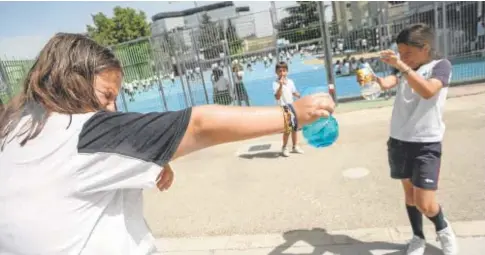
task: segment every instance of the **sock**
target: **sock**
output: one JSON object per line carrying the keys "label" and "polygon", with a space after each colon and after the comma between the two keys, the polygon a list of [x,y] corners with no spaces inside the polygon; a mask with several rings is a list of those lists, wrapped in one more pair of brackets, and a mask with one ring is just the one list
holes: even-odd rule
{"label": "sock", "polygon": [[441,206],[438,213],[438,214],[432,217],[428,217],[429,220],[432,221],[435,226],[435,228],[437,232],[442,230],[446,228],[448,225],[446,221],[445,220],[444,215],[442,211]]}
{"label": "sock", "polygon": [[422,213],[418,210],[416,206],[414,206],[406,205],[406,207],[408,215],[414,235],[420,237],[420,238],[425,239],[423,231],[423,226]]}

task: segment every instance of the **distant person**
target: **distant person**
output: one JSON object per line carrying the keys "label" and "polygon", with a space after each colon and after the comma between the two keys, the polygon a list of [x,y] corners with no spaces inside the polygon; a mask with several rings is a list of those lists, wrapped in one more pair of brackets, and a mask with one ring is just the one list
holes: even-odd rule
{"label": "distant person", "polygon": [[250,106],[249,97],[243,81],[244,75],[244,71],[242,66],[240,65],[235,65],[232,70],[233,74],[233,79],[235,84],[235,88],[236,98],[238,105],[241,106],[243,101],[245,102],[246,106]]}
{"label": "distant person", "polygon": [[336,75],[341,75],[341,64],[340,60],[337,60],[334,66],[334,70]]}
{"label": "distant person", "polygon": [[434,52],[434,34],[431,28],[424,24],[416,24],[402,30],[397,37],[396,41],[401,58],[392,50],[387,50],[380,53],[382,61],[394,69],[393,74],[383,78],[377,77],[377,81],[384,90],[397,86],[397,92],[391,119],[390,137],[387,143],[388,158],[391,178],[400,180],[404,190],[406,208],[412,229],[413,236],[406,249],[406,255],[423,255],[426,247],[422,218],[423,214],[433,223],[444,255],[458,255],[458,244],[450,223],[445,217],[443,211],[436,198],[441,167],[442,141],[445,131],[445,125],[443,121],[444,107],[447,97],[452,68],[450,61],[439,57]]}
{"label": "distant person", "polygon": [[343,62],[341,68],[341,75],[350,75],[350,62],[349,64],[348,59],[343,59]]}
{"label": "distant person", "polygon": [[224,72],[220,69],[218,68],[213,70],[212,80],[213,84],[213,99],[215,104],[224,105],[231,105],[233,101],[233,90],[230,83],[228,79],[224,77]]}
{"label": "distant person", "polygon": [[247,62],[247,66],[246,67],[248,71],[252,72],[253,71],[252,67],[251,62]]}
{"label": "distant person", "polygon": [[363,57],[362,56],[359,60],[358,65],[358,69],[364,68],[367,64],[367,63]]}
{"label": "distant person", "polygon": [[477,35],[478,49],[484,49],[485,47],[485,22],[483,17],[479,17],[478,19],[477,26]]}
{"label": "distant person", "polygon": [[358,68],[359,68],[359,64],[354,56],[353,58],[352,56],[350,63],[350,71],[351,73],[355,73]]}
{"label": "distant person", "polygon": [[175,75],[173,71],[170,73],[170,79],[173,85],[175,84]]}
{"label": "distant person", "polygon": [[[293,103],[295,97],[300,99],[300,94],[297,90],[293,81],[287,77],[288,73],[288,67],[287,63],[283,62],[279,62],[276,66],[275,71],[276,71],[277,79],[273,83],[273,87],[274,95],[279,105],[286,108],[286,105]],[[290,132],[284,132],[283,136],[282,155],[287,158],[290,154],[290,151],[287,146],[290,134],[291,134],[292,141],[293,145],[292,150],[293,153],[304,154],[303,150],[298,146],[298,141],[297,130],[293,130]]]}
{"label": "distant person", "polygon": [[265,68],[267,69],[269,66],[268,58],[269,57],[265,56],[263,58],[263,63]]}

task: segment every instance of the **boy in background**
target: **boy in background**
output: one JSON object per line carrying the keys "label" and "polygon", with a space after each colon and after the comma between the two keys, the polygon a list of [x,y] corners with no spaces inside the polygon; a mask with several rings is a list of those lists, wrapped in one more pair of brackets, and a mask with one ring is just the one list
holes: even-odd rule
{"label": "boy in background", "polygon": [[[295,97],[300,99],[300,95],[295,86],[293,81],[287,77],[288,73],[288,67],[287,63],[283,62],[279,62],[276,66],[275,70],[277,75],[277,79],[273,83],[273,87],[274,95],[279,105],[282,106],[293,103]],[[292,131],[291,133],[292,141],[293,145],[292,150],[293,153],[303,154],[303,150],[298,146],[297,137],[297,131]],[[290,134],[285,132],[283,135],[282,156],[288,157],[290,152],[287,146],[288,141]]]}

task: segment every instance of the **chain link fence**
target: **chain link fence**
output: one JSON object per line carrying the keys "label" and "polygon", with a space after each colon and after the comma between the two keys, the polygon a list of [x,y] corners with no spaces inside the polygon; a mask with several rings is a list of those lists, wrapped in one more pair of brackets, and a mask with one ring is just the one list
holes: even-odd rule
{"label": "chain link fence", "polygon": [[[298,2],[294,5],[281,8],[272,7],[265,11],[213,20],[206,12],[196,16],[199,25],[192,27],[180,27],[144,38],[112,46],[112,50],[121,61],[125,73],[122,92],[118,103],[120,110],[145,112],[176,110],[196,105],[211,104],[236,105],[275,105],[272,84],[276,77],[274,68],[277,62],[284,61],[289,64],[289,77],[294,80],[298,90],[302,92],[311,87],[326,87],[328,83],[324,62],[323,17],[328,16],[328,12],[322,13],[317,2]],[[333,8],[333,22],[327,20],[330,37],[330,51],[332,55],[332,67],[336,80],[337,93],[339,98],[360,96],[360,89],[356,83],[354,74],[360,63],[367,62],[379,73],[384,74],[390,70],[378,60],[378,51],[389,48],[396,49],[395,38],[404,27],[414,23],[426,23],[434,29],[436,34],[435,47],[442,55],[450,59],[453,65],[453,84],[485,81],[485,37],[480,29],[480,10],[484,11],[483,2],[335,2],[325,8]],[[0,64],[0,99],[5,102],[19,91],[22,81],[34,60],[11,60],[1,59]]]}

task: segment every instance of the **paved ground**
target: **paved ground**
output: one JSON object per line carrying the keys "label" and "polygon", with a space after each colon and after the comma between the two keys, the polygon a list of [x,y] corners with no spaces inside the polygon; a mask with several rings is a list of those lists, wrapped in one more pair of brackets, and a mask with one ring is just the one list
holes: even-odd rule
{"label": "paved ground", "polygon": [[[324,149],[316,149],[303,145],[306,155],[293,155],[289,158],[279,158],[280,136],[270,136],[249,141],[218,146],[188,156],[173,163],[176,174],[176,182],[169,192],[147,191],[145,195],[145,213],[147,220],[156,236],[171,237],[246,235],[268,233],[279,235],[291,230],[321,228],[333,231],[366,228],[383,228],[408,225],[400,185],[389,178],[385,147],[391,110],[390,101],[341,104],[336,115],[341,127],[340,137],[335,145]],[[453,221],[468,221],[484,220],[485,202],[485,93],[471,96],[452,98],[447,101],[445,117],[447,131],[444,143],[444,155],[439,197],[447,216]],[[485,91],[485,86],[452,87],[451,95],[475,94]],[[362,170],[346,171],[353,168],[365,168],[370,172],[360,178],[347,178],[342,174],[361,174]],[[268,145],[270,149],[260,152],[246,153],[252,145]],[[365,104],[380,108],[360,110]]]}
{"label": "paved ground", "polygon": [[[168,255],[261,255],[330,255],[334,254],[347,255],[396,255],[401,254],[405,247],[404,243],[409,237],[409,227],[398,227],[397,228],[363,229],[344,231],[328,231],[324,229],[302,229],[286,232],[282,234],[275,234],[244,236],[239,235],[198,238],[169,238],[157,240],[157,245],[163,254]],[[473,255],[482,255],[485,250],[485,220],[475,222],[455,222],[454,226],[460,245],[460,254]],[[440,255],[440,246],[434,239],[433,227],[429,225],[424,229],[429,244],[426,250],[426,255]]]}

